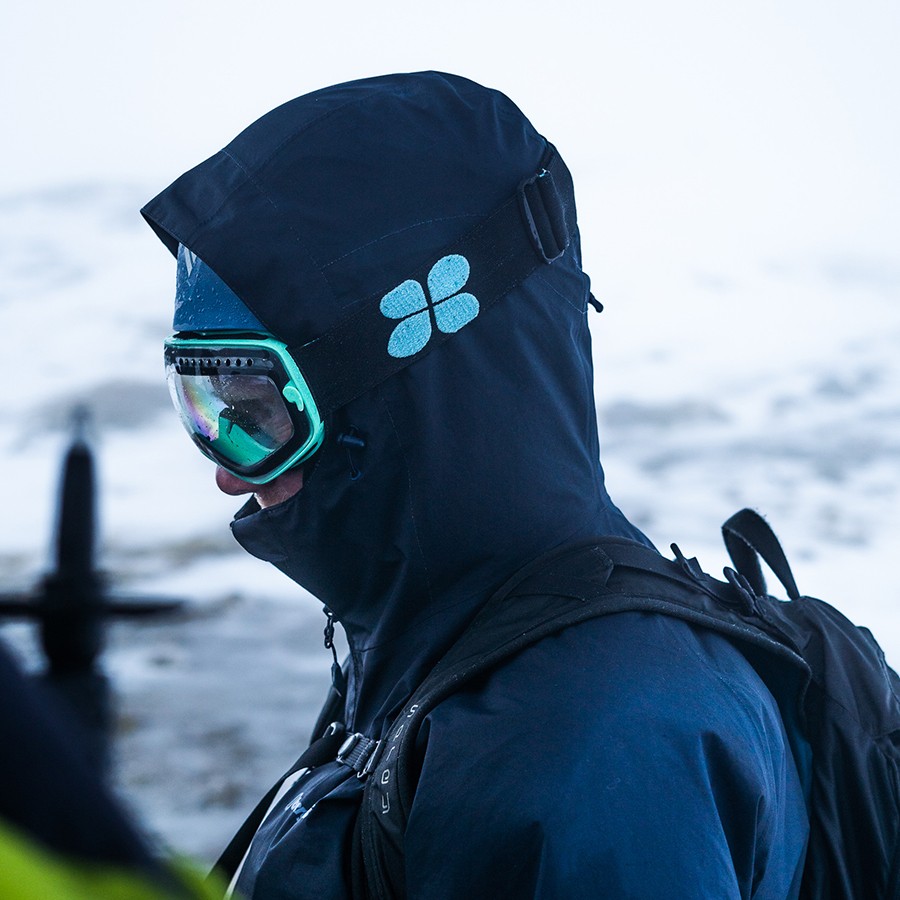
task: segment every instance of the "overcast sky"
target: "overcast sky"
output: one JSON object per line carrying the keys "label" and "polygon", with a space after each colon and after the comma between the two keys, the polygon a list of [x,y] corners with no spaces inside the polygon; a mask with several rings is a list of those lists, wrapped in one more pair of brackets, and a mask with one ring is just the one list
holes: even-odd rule
{"label": "overcast sky", "polygon": [[713,235],[723,254],[749,244],[807,251],[815,247],[883,259],[897,247],[900,195],[897,161],[900,156],[900,5],[892,0],[803,0],[606,2],[593,0],[495,2],[490,0],[313,3],[161,0],[142,5],[99,0],[69,3],[35,0],[7,5],[0,41],[0,100],[4,135],[0,192],[71,180],[122,179],[161,188],[184,170],[217,150],[244,126],[276,104],[326,84],[384,72],[433,68],[458,72],[505,91],[562,151],[575,172],[583,204],[602,211],[602,220],[587,224],[618,251],[638,256],[635,237],[644,231],[659,253],[679,253],[699,236]]}

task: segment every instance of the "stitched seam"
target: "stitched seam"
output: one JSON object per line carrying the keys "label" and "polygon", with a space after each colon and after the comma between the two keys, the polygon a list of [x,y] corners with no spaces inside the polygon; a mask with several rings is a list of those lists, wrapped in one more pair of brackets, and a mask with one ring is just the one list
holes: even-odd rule
{"label": "stitched seam", "polygon": [[340,256],[335,258],[328,262],[323,264],[323,269],[334,265],[346,258],[360,251],[376,244],[382,241],[416,228],[433,223],[465,218],[482,218],[481,214],[473,213],[463,213],[458,215],[442,217],[437,217],[416,222],[379,237],[346,252]]}
{"label": "stitched seam", "polygon": [[[334,298],[335,294],[334,289],[319,263],[301,239],[293,224],[286,217],[282,217],[285,222],[287,230],[291,235],[300,251],[308,258],[327,284]],[[245,175],[246,182],[252,185],[266,202],[280,215],[280,208],[272,197],[262,186],[258,179],[236,158],[226,150],[221,151],[232,160]],[[209,221],[209,218],[197,227],[194,233]]]}
{"label": "stitched seam", "polygon": [[244,180],[234,186],[234,188],[226,194],[216,208],[209,213],[204,219],[199,221],[186,240],[185,245],[193,240],[193,239],[200,230],[215,218],[222,209],[230,200],[250,179],[248,170],[229,152],[225,148],[219,152],[233,162],[244,175]]}
{"label": "stitched seam", "polygon": [[[296,131],[285,137],[273,150],[256,168],[257,173],[269,165],[285,146],[314,128],[318,127],[332,116],[350,106],[367,102],[376,98],[371,95],[366,95],[346,102],[324,113],[319,117],[308,122]],[[188,239],[190,241],[202,227],[215,217],[230,199],[242,186],[243,186],[242,182],[226,195],[218,206],[201,222],[195,228]],[[256,181],[251,178],[249,171],[226,147],[219,151],[233,161],[245,175],[257,188],[264,197],[271,202],[270,198],[260,189]],[[460,96],[466,97],[479,92],[471,91],[460,91]],[[510,119],[510,114],[504,109],[500,109],[498,113],[505,118]]]}
{"label": "stitched seam", "polygon": [[537,272],[538,277],[541,281],[545,285],[565,302],[578,312],[582,314],[585,310],[571,301],[572,300],[558,290],[546,277],[539,268]]}
{"label": "stitched seam", "polygon": [[[726,689],[734,698],[747,714],[758,736],[765,745],[769,736],[767,732],[758,721],[758,715],[747,700],[722,674],[710,661],[698,652],[686,639],[679,629],[670,629],[676,638],[688,652],[700,662],[702,666],[710,672]],[[761,679],[757,672],[757,678]]]}
{"label": "stitched seam", "polygon": [[[245,168],[240,161],[229,154],[227,154],[245,174],[249,183],[253,185],[261,196],[266,200],[273,209],[280,213],[280,208],[271,195],[265,190],[255,175]],[[302,241],[294,226],[286,219],[288,231],[293,235],[296,242],[301,248],[306,255],[321,273],[322,267]]]}
{"label": "stitched seam", "polygon": [[[261,162],[258,168],[260,170],[270,163],[275,156],[287,145],[307,132],[319,126],[333,115],[348,107],[355,105],[360,105],[380,99],[380,93],[375,93],[348,100],[307,123],[296,131],[287,136],[273,149],[272,153]],[[518,124],[518,119],[515,114],[500,106],[498,113],[501,117]],[[481,90],[475,89],[459,90],[460,97],[480,96]],[[535,136],[540,137],[532,126],[531,130]],[[491,93],[500,93],[492,90]]]}
{"label": "stitched seam", "polygon": [[[256,167],[255,171],[259,172],[271,163],[286,145],[326,120],[341,110],[356,103],[360,103],[370,98],[364,97],[352,100],[338,106],[308,123],[282,140],[264,160]],[[248,168],[226,147],[219,151],[237,165],[240,170],[244,173],[246,180],[251,182],[267,200],[271,201],[267,194],[262,190]],[[204,220],[200,222],[192,233],[191,238],[195,235],[200,228],[209,223],[221,210],[236,192],[243,186],[244,182],[234,187],[232,191],[225,195],[220,203]]]}
{"label": "stitched seam", "polygon": [[345,101],[345,102],[323,113],[316,118],[306,123],[297,130],[286,136],[259,165],[260,170],[266,166],[280,153],[283,148],[307,132],[319,126],[341,110],[354,105],[363,103],[372,99],[371,94]]}

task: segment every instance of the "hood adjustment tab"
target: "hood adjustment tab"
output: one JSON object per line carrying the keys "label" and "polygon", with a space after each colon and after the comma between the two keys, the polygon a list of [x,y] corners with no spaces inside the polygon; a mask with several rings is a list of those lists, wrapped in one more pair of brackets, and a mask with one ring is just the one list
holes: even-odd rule
{"label": "hood adjustment tab", "polygon": [[538,253],[546,263],[551,263],[563,255],[572,239],[566,216],[566,204],[557,186],[552,172],[544,168],[538,173],[523,181],[518,190],[521,208],[530,232],[532,242]]}

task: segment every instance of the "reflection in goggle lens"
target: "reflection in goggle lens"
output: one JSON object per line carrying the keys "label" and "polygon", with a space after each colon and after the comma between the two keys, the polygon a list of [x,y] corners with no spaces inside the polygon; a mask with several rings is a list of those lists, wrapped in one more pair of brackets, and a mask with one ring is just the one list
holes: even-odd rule
{"label": "reflection in goggle lens", "polygon": [[199,375],[174,373],[170,383],[176,404],[189,431],[208,442],[216,453],[242,466],[255,465],[286,444],[294,434],[294,429],[278,386],[266,376],[235,374]]}

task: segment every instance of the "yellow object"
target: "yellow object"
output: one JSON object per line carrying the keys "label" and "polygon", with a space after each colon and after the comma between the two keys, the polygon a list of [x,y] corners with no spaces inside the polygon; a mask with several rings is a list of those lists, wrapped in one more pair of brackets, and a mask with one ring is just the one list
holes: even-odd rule
{"label": "yellow object", "polygon": [[225,890],[224,886],[208,882],[200,871],[184,860],[173,860],[165,867],[171,876],[171,884],[157,884],[147,877],[126,869],[98,864],[91,864],[57,855],[41,847],[5,822],[0,821],[0,899],[5,900],[221,900]]}

